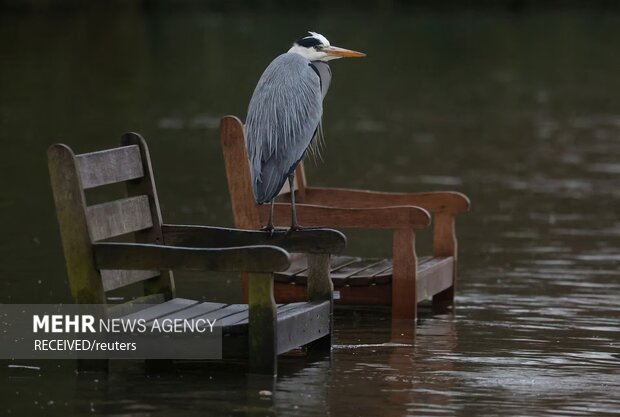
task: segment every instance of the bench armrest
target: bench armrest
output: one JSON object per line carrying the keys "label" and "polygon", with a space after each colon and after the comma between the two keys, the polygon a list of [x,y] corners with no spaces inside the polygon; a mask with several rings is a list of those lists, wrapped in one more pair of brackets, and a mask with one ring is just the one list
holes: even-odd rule
{"label": "bench armrest", "polygon": [[195,248],[133,243],[93,243],[95,266],[99,269],[125,269],[156,270],[160,269],[181,270],[251,272],[276,272],[286,270],[290,265],[290,255],[284,250],[274,246],[255,246],[220,248]]}
{"label": "bench armrest", "polygon": [[[314,226],[321,227],[355,228],[372,229],[392,229],[409,228],[418,229],[427,227],[430,223],[430,216],[427,211],[419,207],[407,206],[360,208],[353,208],[333,207],[303,204],[296,204],[299,223],[304,227]],[[275,203],[274,208],[274,219],[277,225],[290,226],[291,210],[289,203]],[[266,224],[270,206],[266,204],[258,207],[262,221]]]}
{"label": "bench armrest", "polygon": [[354,208],[396,206],[418,206],[432,213],[445,213],[456,214],[469,211],[470,201],[468,197],[461,193],[448,191],[442,192],[414,193],[398,193],[336,188],[321,188],[307,187],[304,203],[321,205]]}
{"label": "bench armrest", "polygon": [[173,225],[163,224],[162,229],[165,244],[194,247],[217,247],[221,248],[254,245],[268,245],[280,247],[290,252],[298,252],[318,254],[337,254],[342,252],[346,245],[346,236],[340,232],[332,229],[309,229],[297,231],[290,233],[285,230],[276,230],[272,233],[264,231],[256,231],[206,226],[182,225]]}

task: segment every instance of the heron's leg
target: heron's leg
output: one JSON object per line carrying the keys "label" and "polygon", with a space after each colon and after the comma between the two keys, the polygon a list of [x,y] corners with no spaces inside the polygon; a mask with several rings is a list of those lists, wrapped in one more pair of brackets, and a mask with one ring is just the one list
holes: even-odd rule
{"label": "heron's leg", "polygon": [[268,221],[267,225],[263,228],[261,230],[270,232],[273,236],[273,234],[275,230],[273,218],[274,212],[274,199],[272,199],[270,205],[270,209],[269,214]]}
{"label": "heron's leg", "polygon": [[294,173],[288,176],[291,199],[292,221],[290,231],[297,231],[301,229],[297,219],[296,206],[295,200],[294,185]]}

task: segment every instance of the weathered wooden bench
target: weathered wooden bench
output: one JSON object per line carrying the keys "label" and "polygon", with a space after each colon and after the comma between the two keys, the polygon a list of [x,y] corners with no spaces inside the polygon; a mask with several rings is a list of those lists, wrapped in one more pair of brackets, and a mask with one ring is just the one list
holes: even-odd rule
{"label": "weathered wooden bench", "polygon": [[[331,276],[339,296],[338,304],[378,304],[391,305],[393,318],[416,319],[418,302],[432,297],[434,307],[448,307],[453,304],[456,279],[457,243],[455,231],[455,215],[469,210],[470,202],[465,195],[455,192],[409,193],[392,193],[333,188],[320,188],[307,186],[303,163],[296,170],[294,190],[299,221],[302,226],[373,229],[393,229],[392,259],[365,259],[349,256],[333,257],[331,261]],[[256,204],[252,193],[250,168],[245,142],[244,126],[238,118],[228,115],[221,120],[221,138],[235,225],[247,229],[257,229],[266,224],[270,206]],[[275,297],[280,303],[302,299],[308,278],[307,257],[299,256],[294,259],[290,268],[276,274]],[[417,258],[415,248],[415,231],[429,226],[432,214],[434,224],[433,256]],[[274,208],[276,226],[287,226],[290,218],[289,204],[291,191],[286,183]]]}
{"label": "weathered wooden bench", "polygon": [[[144,296],[132,301],[133,304],[155,304],[135,313],[146,319],[210,317],[218,319],[216,325],[222,327],[224,359],[248,355],[251,373],[276,373],[277,355],[294,348],[306,345],[311,349],[329,348],[332,328],[332,286],[329,276],[329,253],[338,253],[345,247],[346,239],[340,232],[326,229],[274,234],[225,228],[163,224],[147,145],[139,135],[130,133],[122,136],[122,147],[97,152],[75,155],[70,148],[62,144],[52,145],[48,151],[49,169],[72,296],[77,304],[106,304],[106,292],[141,282]],[[234,271],[247,272],[249,277],[249,304],[221,304],[175,298],[175,288],[172,270],[219,271]],[[286,270],[291,265],[288,251],[305,252],[308,258],[308,290],[303,302],[275,305],[273,293],[273,272]],[[121,182],[125,183],[127,198],[89,205],[84,190]],[[90,367],[107,369],[107,361],[80,361],[79,366],[83,369]]]}

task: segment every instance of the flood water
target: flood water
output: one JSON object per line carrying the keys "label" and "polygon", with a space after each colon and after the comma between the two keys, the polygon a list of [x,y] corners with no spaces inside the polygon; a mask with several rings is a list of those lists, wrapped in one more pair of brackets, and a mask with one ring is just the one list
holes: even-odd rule
{"label": "flood water", "polygon": [[[337,311],[333,359],[282,358],[278,381],[246,377],[242,371],[192,363],[179,365],[177,372],[160,375],[146,373],[142,362],[114,363],[110,377],[75,376],[71,362],[0,362],[0,412],[9,415],[300,415],[620,415],[620,137],[620,14],[586,11],[552,11],[517,14],[402,12],[329,13],[325,10],[299,14],[255,13],[150,13],[0,14],[0,142],[3,148],[0,181],[0,214],[3,236],[0,246],[0,303],[47,303],[69,301],[63,261],[44,154],[51,143],[63,141],[79,153],[114,146],[124,131],[140,131],[149,142],[165,222],[232,225],[217,126],[222,114],[243,116],[254,86],[265,66],[306,30],[320,31],[336,45],[367,52],[367,59],[333,62],[334,78],[324,106],[326,145],[322,161],[307,166],[309,184],[402,191],[458,190],[472,199],[472,212],[458,217],[459,267],[457,306],[454,314],[435,315],[423,309],[414,339],[408,324],[390,322],[388,310],[359,308]],[[176,279],[180,297],[200,294],[219,301],[239,301],[240,287],[236,278],[209,275],[205,281],[193,275]],[[349,231],[349,254],[390,256],[390,233]],[[420,233],[420,254],[429,250],[429,233]]]}

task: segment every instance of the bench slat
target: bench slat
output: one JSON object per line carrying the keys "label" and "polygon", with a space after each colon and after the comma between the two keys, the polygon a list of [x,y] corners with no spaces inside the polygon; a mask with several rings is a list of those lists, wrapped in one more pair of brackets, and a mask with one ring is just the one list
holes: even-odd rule
{"label": "bench slat", "polygon": [[[330,273],[332,274],[349,265],[362,259],[358,257],[346,256],[332,256],[330,260]],[[307,269],[295,275],[294,280],[295,284],[306,284],[307,282],[308,273]]]}
{"label": "bench slat", "polygon": [[[360,287],[374,285],[384,285],[391,284],[392,278],[392,259],[364,259],[348,256],[333,256],[331,263],[331,277],[335,287],[341,288],[347,285]],[[276,274],[275,279],[278,282],[301,284],[305,285],[307,282],[307,268],[292,276],[287,275],[292,267],[287,271]],[[418,273],[421,274],[428,270],[433,270],[439,264],[442,269],[446,258],[437,258],[430,256],[418,257]],[[298,271],[300,265],[307,265],[307,258],[305,256],[295,259],[296,270]]]}
{"label": "bench slat", "polygon": [[104,291],[109,291],[149,279],[160,275],[160,271],[156,270],[101,270],[102,283]]}
{"label": "bench slat", "polygon": [[198,303],[199,302],[193,300],[180,298],[174,298],[163,303],[155,305],[146,309],[124,316],[123,319],[144,319],[145,321],[149,321],[180,311]]}
{"label": "bench slat", "polygon": [[[239,326],[247,325],[249,321],[249,310],[246,310],[233,315],[227,317],[219,323],[216,323],[216,326],[222,326],[232,328]],[[277,304],[277,314],[278,320],[282,317],[286,317],[291,311],[295,311],[308,305],[307,300],[302,302],[298,302],[285,304]],[[231,331],[228,328],[227,331]]]}
{"label": "bench slat", "polygon": [[222,309],[228,305],[224,303],[206,302],[202,302],[197,304],[193,305],[188,308],[179,311],[175,311],[170,313],[165,316],[159,317],[162,318],[168,316],[175,319],[191,319],[206,315]]}
{"label": "bench slat", "polygon": [[[222,308],[200,316],[200,318],[213,320],[216,319],[219,321],[227,317],[244,311],[248,309],[248,304],[232,304],[226,306]],[[216,326],[218,325],[216,322]]]}
{"label": "bench slat", "polygon": [[[291,265],[286,271],[280,272],[275,274],[274,281],[286,283],[299,281],[301,283],[305,283],[307,280],[307,274],[308,264],[307,257],[305,254],[301,254],[293,258]],[[356,257],[346,256],[332,256],[330,260],[330,267],[332,271],[336,270],[350,263],[361,259]]]}
{"label": "bench slat", "polygon": [[375,275],[389,268],[391,268],[392,264],[392,259],[384,259],[382,260],[373,260],[373,263],[369,263],[368,265],[346,279],[346,284],[353,286],[364,286],[371,285],[375,282],[374,279]]}
{"label": "bench slat", "polygon": [[137,196],[95,205],[87,207],[87,220],[92,240],[97,241],[141,230],[147,229],[153,226],[148,196],[144,195]]}
{"label": "bench slat", "polygon": [[144,174],[139,147],[135,145],[96,152],[81,154],[76,156],[76,164],[80,174],[81,184],[84,189],[88,189],[109,184],[130,180],[143,177]]}
{"label": "bench slat", "polygon": [[301,306],[278,315],[277,326],[277,339],[278,337],[277,350],[278,354],[283,353],[329,334],[331,330],[331,306],[329,301],[317,301],[313,302],[305,302]]}
{"label": "bench slat", "polygon": [[308,267],[307,256],[301,255],[293,258],[290,266],[287,270],[277,274],[277,275],[281,276],[285,276],[288,278],[285,282],[291,281],[291,278],[295,275],[306,270]]}
{"label": "bench slat", "polygon": [[454,257],[436,257],[426,262],[418,268],[418,275],[416,285],[416,294],[417,302],[430,298],[434,295],[452,286],[454,278]]}
{"label": "bench slat", "polygon": [[[331,309],[329,301],[306,302],[287,303],[279,307],[277,311],[278,341],[278,353],[282,353],[315,339],[319,334],[323,335],[328,334],[329,330]],[[245,332],[249,323],[248,311],[244,311],[228,318],[227,322],[216,323],[216,326],[224,325],[224,333],[238,334]]]}

